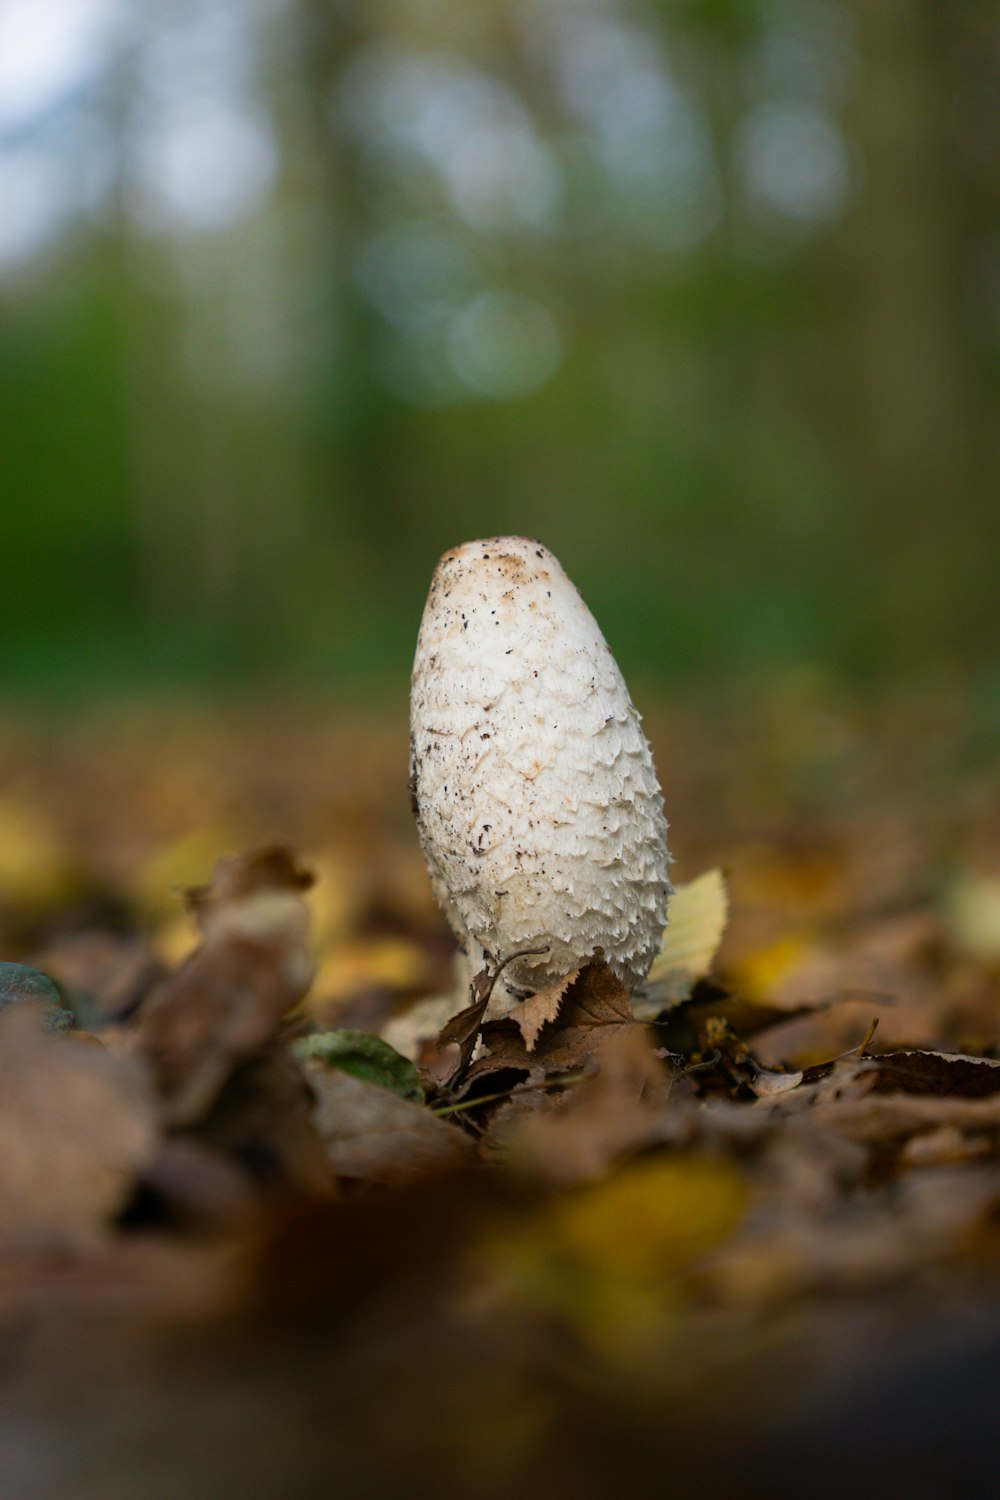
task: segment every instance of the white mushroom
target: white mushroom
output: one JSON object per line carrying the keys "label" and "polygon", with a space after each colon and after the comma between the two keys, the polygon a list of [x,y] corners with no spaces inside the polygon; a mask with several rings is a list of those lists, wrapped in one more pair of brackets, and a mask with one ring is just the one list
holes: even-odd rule
{"label": "white mushroom", "polygon": [[471,972],[525,949],[546,949],[544,956],[522,957],[505,971],[506,999],[495,995],[494,1010],[591,959],[598,948],[631,991],[642,982],[661,944],[669,895],[667,825],[651,752],[617,664],[596,622],[556,558],[538,542],[518,536],[469,541],[443,555],[433,577],[416,648],[411,697],[412,788],[420,836],[436,896],[469,958]]}

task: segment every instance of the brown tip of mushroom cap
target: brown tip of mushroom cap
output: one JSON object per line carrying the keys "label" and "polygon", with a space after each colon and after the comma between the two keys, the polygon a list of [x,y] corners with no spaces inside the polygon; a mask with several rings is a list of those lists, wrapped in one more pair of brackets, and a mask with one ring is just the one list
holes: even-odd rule
{"label": "brown tip of mushroom cap", "polygon": [[451,549],[442,556],[438,565],[438,572],[447,574],[453,567],[460,567],[463,571],[481,564],[490,566],[491,570],[507,576],[512,583],[522,581],[528,571],[537,575],[539,563],[556,563],[553,555],[536,539],[519,536],[506,536],[479,539]]}

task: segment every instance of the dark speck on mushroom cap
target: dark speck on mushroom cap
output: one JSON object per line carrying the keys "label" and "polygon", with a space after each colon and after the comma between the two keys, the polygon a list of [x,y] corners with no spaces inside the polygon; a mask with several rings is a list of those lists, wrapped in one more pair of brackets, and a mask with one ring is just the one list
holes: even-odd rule
{"label": "dark speck on mushroom cap", "polygon": [[542,576],[545,564],[559,565],[551,553],[535,539],[524,537],[493,537],[466,543],[445,553],[438,566],[438,573],[443,577],[472,568],[483,568],[493,576],[515,582]]}
{"label": "dark speck on mushroom cap", "polygon": [[543,615],[554,627],[557,613],[548,608],[554,587],[561,592],[563,612],[569,600],[589,615],[578,593],[556,558],[535,538],[515,536],[482,538],[454,548],[442,555],[432,580],[425,619],[432,615],[443,625],[454,624],[454,629],[476,631],[488,624],[496,628],[500,623],[498,615],[506,617],[529,610]]}

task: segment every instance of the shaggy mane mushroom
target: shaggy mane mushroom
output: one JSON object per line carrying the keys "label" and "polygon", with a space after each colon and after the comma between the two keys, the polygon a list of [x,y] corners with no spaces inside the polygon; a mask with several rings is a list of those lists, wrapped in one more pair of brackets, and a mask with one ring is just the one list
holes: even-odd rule
{"label": "shaggy mane mushroom", "polygon": [[494,1011],[589,961],[598,949],[631,991],[643,981],[662,941],[669,895],[667,825],[651,752],[618,666],[594,618],[554,555],[534,539],[512,536],[471,541],[444,553],[433,576],[417,642],[411,696],[412,790],[420,838],[435,894],[475,972],[524,949],[546,950],[510,963],[494,993]]}

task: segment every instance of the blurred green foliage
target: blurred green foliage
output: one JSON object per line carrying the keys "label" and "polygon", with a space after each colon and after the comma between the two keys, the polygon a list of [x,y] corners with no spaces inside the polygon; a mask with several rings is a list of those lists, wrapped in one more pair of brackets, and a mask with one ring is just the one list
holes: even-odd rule
{"label": "blurred green foliage", "polygon": [[1000,340],[1000,22],[987,0],[954,8],[939,0],[633,0],[497,0],[488,7],[396,0],[364,12],[323,0],[188,0],[166,11],[105,0],[10,0],[0,24],[0,185],[10,216],[0,235],[0,432],[6,524],[0,686],[59,699],[173,681],[220,684],[268,679],[369,691],[405,681],[426,585],[439,552],[468,537],[512,531],[541,536],[576,579],[628,671],[663,689],[808,665],[869,680],[945,667],[996,679]]}

